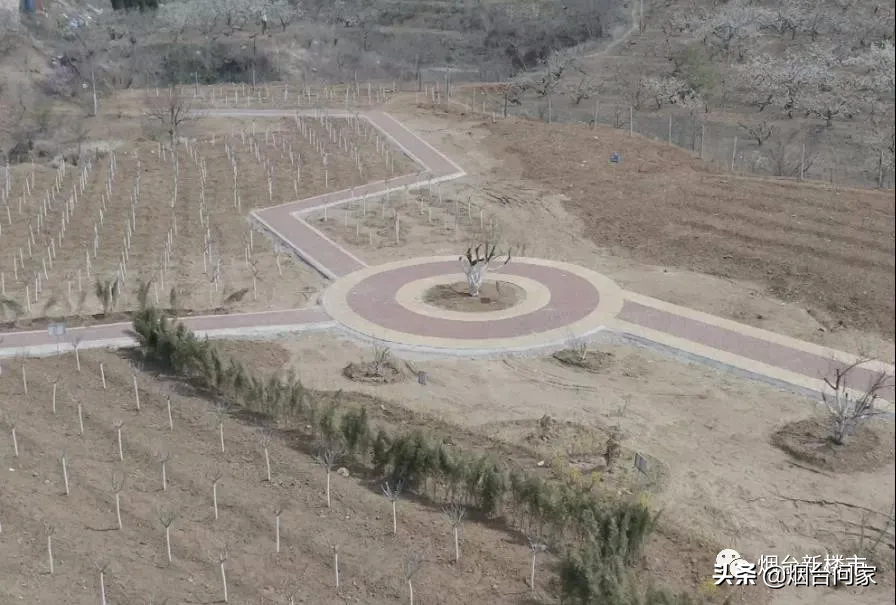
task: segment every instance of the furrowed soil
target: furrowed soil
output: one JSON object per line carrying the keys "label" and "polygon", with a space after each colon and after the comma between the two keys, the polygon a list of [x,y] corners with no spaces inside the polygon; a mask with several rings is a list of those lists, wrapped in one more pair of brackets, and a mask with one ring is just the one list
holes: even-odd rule
{"label": "furrowed soil", "polygon": [[[390,509],[375,480],[332,474],[332,508],[324,503],[325,472],[312,458],[314,440],[302,428],[276,423],[271,453],[273,482],[266,482],[258,427],[236,412],[224,420],[225,452],[221,452],[213,402],[162,376],[139,371],[140,411],[136,409],[130,360],[126,352],[82,352],[80,374],[71,355],[26,361],[28,395],[24,393],[21,367],[7,362],[0,383],[4,405],[2,519],[0,601],[39,603],[95,603],[98,597],[97,563],[110,562],[105,578],[109,602],[139,602],[151,596],[182,602],[215,602],[222,598],[217,552],[228,546],[227,576],[232,603],[257,599],[284,603],[288,592],[298,589],[296,603],[392,603],[406,598],[401,568],[409,549],[425,550],[427,561],[414,580],[418,602],[444,604],[492,601],[500,604],[547,602],[557,553],[546,553],[539,564],[542,584],[533,602],[527,588],[530,554],[523,537],[500,523],[483,523],[471,514],[462,530],[460,567],[451,563],[451,531],[438,506],[407,496],[398,503],[398,536],[392,536]],[[710,577],[715,553],[735,536],[748,557],[768,552],[811,552],[848,547],[861,512],[845,506],[852,503],[884,511],[892,491],[892,447],[884,468],[849,475],[851,482],[795,464],[768,440],[782,423],[808,414],[804,401],[765,386],[609,342],[601,347],[613,360],[598,374],[570,368],[551,359],[413,362],[431,376],[425,388],[412,381],[386,385],[358,385],[341,375],[345,363],[367,359],[370,352],[326,334],[310,334],[277,344],[245,341],[217,342],[224,352],[263,374],[293,367],[312,389],[342,390],[345,402],[367,403],[373,425],[403,431],[419,427],[469,451],[498,451],[503,459],[530,472],[546,472],[560,460],[581,464],[600,458],[609,425],[621,426],[626,460],[637,450],[650,461],[649,482],[623,488],[649,493],[650,505],[665,512],[638,568],[670,587],[698,591]],[[848,592],[849,602],[875,604],[892,598],[891,573],[881,571],[874,589]],[[710,603],[731,595],[733,604],[766,603],[772,595],[759,590],[711,591]],[[785,603],[835,603],[847,593],[818,590]],[[127,478],[121,497],[123,530],[117,530],[112,479],[114,472]],[[166,559],[162,510],[177,514],[171,530],[173,563]],[[746,472],[736,457],[707,457],[706,451],[729,451],[733,443],[752,458]],[[282,553],[274,553],[274,509],[282,506]],[[332,548],[339,546],[342,585],[338,594],[333,587]],[[48,575],[45,524],[53,527],[54,575]],[[218,488],[220,519],[214,520],[210,476],[222,472]],[[65,496],[59,459],[65,451],[72,495]],[[168,490],[162,491],[159,453],[167,455]],[[124,462],[119,460],[114,423],[122,422]],[[638,474],[627,470],[605,480],[620,486]],[[164,395],[172,395],[174,430],[169,430]],[[492,388],[470,397],[469,386],[487,379]],[[773,419],[753,412],[764,404],[779,410]],[[884,443],[892,443],[892,427],[875,427]],[[20,456],[14,457],[9,437],[15,426]],[[80,436],[76,403],[83,405],[84,433]],[[846,503],[829,507],[807,502],[814,499]],[[107,389],[100,382],[99,363],[106,373]],[[57,385],[56,413],[52,408],[53,382]]]}
{"label": "furrowed soil", "polygon": [[[67,167],[64,174],[45,166],[19,165],[12,170],[10,201],[0,234],[0,271],[3,283],[3,297],[18,306],[15,313],[8,304],[2,310],[9,328],[37,327],[48,319],[70,317],[69,325],[88,324],[138,307],[137,285],[152,282],[147,294],[150,304],[179,308],[182,312],[253,311],[307,306],[323,283],[318,274],[253,228],[247,217],[249,211],[387,177],[395,171],[410,171],[412,162],[403,156],[388,165],[374,143],[372,129],[357,121],[333,120],[327,125],[313,118],[304,118],[304,131],[291,119],[244,120],[200,120],[188,123],[193,133],[173,154],[167,145],[134,137],[134,120],[123,119],[97,134],[114,152],[114,173],[111,154],[95,158],[81,188],[84,165]],[[121,263],[126,264],[119,295],[108,317],[94,317],[104,312],[95,282],[114,282],[121,274]],[[175,163],[178,177],[175,192]]]}

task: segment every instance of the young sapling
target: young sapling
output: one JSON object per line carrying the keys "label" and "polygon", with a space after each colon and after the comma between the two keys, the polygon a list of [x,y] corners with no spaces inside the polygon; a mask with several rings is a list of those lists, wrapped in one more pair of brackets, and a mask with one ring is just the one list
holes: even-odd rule
{"label": "young sapling", "polygon": [[168,422],[169,427],[169,431],[173,431],[173,418],[172,413],[171,398],[170,394],[166,394],[166,406]]}
{"label": "young sapling", "polygon": [[413,577],[422,566],[424,559],[419,553],[411,552],[406,559],[404,565],[404,578],[407,584],[409,592],[409,605],[414,605],[414,590],[412,580]]}
{"label": "young sapling", "polygon": [[457,503],[452,503],[447,505],[442,509],[448,520],[453,530],[454,544],[454,551],[455,555],[454,560],[455,564],[459,564],[459,531],[465,515],[466,509],[461,505]]}
{"label": "young sapling", "polygon": [[538,535],[529,535],[527,538],[532,555],[530,577],[530,589],[534,594],[535,590],[535,580],[536,562],[537,554],[546,550],[547,546]]}
{"label": "young sapling", "polygon": [[275,521],[275,552],[278,553],[280,552],[280,543],[281,545],[280,536],[281,518],[282,510],[282,506],[278,506],[274,509]]}
{"label": "young sapling", "polygon": [[52,537],[55,533],[55,529],[52,525],[44,523],[46,539],[47,537],[47,547],[49,568],[49,572],[51,575],[54,574],[54,560],[52,542]]}
{"label": "young sapling", "polygon": [[340,582],[338,550],[338,545],[332,545],[332,549],[334,560],[335,584],[336,589],[338,590],[340,586]]}
{"label": "young sapling", "polygon": [[95,564],[99,573],[100,594],[101,598],[101,605],[107,605],[105,586],[105,574],[108,567],[108,562],[98,562]]}
{"label": "young sapling", "polygon": [[162,490],[167,492],[167,463],[170,459],[170,455],[166,452],[158,452],[157,457],[161,466],[161,470]]}
{"label": "young sapling", "polygon": [[135,403],[137,412],[140,412],[141,407],[140,404],[140,397],[138,383],[137,375],[137,371],[135,368],[132,373],[132,379],[135,399]]}
{"label": "young sapling", "polygon": [[160,512],[159,517],[160,522],[165,530],[166,549],[167,559],[170,564],[173,561],[172,556],[170,534],[170,527],[173,523],[176,517],[175,513],[170,510],[164,510]]}
{"label": "young sapling", "polygon": [[66,496],[70,495],[69,482],[67,467],[66,455],[64,450],[61,455],[61,464],[64,482],[65,492]]}
{"label": "young sapling", "polygon": [[341,453],[331,447],[327,446],[322,448],[315,458],[324,468],[326,472],[326,500],[328,509],[331,505],[331,474],[333,468],[341,456]]}
{"label": "young sapling", "polygon": [[266,469],[266,481],[271,483],[271,466],[270,462],[269,449],[272,439],[272,433],[270,429],[261,429],[260,434],[260,441],[264,456]]}
{"label": "young sapling", "polygon": [[228,596],[227,581],[225,568],[225,564],[229,557],[229,552],[228,547],[225,545],[217,554],[217,559],[220,569],[223,588],[223,600],[226,604],[228,601]]}
{"label": "young sapling", "polygon": [[217,493],[218,485],[223,475],[221,471],[218,470],[209,475],[208,477],[212,484],[213,498],[214,518],[216,521],[219,517]]}
{"label": "young sapling", "polygon": [[120,420],[116,420],[113,424],[113,426],[116,432],[117,446],[119,458],[120,461],[123,461],[123,450],[122,431],[124,423]]}
{"label": "young sapling", "polygon": [[75,338],[72,343],[74,353],[76,362],[76,368],[79,373],[81,372],[81,367],[79,353],[79,347],[81,342],[81,338]]}
{"label": "young sapling", "polygon": [[113,473],[112,480],[112,486],[115,498],[115,503],[117,523],[119,531],[123,529],[121,514],[120,499],[121,492],[123,489],[125,482],[125,478],[124,474],[118,473]]}
{"label": "young sapling", "polygon": [[221,452],[225,454],[224,435],[224,420],[227,414],[229,407],[227,403],[220,400],[215,406],[215,412],[217,420],[217,427],[218,429]]}
{"label": "young sapling", "polygon": [[403,482],[399,479],[391,484],[387,480],[382,487],[382,491],[385,497],[391,502],[393,523],[393,535],[397,535],[397,513],[396,509],[397,501],[399,500],[403,486]]}

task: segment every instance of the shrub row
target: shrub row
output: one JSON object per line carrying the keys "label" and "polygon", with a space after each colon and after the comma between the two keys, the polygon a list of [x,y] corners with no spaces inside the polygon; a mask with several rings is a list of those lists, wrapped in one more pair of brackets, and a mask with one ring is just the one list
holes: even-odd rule
{"label": "shrub row", "polygon": [[144,359],[222,398],[255,412],[308,424],[319,444],[343,455],[385,479],[402,482],[408,489],[435,501],[462,503],[490,516],[503,515],[510,524],[555,546],[568,545],[561,568],[561,582],[566,599],[579,603],[620,603],[624,601],[597,601],[598,596],[618,594],[627,568],[635,561],[657,520],[643,502],[617,498],[600,498],[582,487],[554,482],[503,465],[488,455],[473,454],[433,439],[418,430],[395,435],[381,429],[373,433],[365,407],[342,406],[340,394],[325,399],[305,388],[295,373],[265,377],[255,376],[234,359],[225,360],[211,342],[198,338],[181,323],[154,308],[145,307],[134,316],[134,332]]}

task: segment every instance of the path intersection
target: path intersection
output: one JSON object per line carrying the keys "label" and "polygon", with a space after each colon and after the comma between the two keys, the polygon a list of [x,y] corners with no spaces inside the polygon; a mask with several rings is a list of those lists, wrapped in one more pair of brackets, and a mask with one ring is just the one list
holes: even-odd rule
{"label": "path intersection", "polygon": [[[185,325],[198,334],[214,338],[273,335],[312,330],[337,330],[363,340],[396,349],[436,355],[472,356],[528,353],[563,348],[574,338],[583,339],[605,332],[693,361],[702,362],[814,397],[824,388],[823,378],[839,366],[859,361],[855,356],[623,290],[608,277],[581,266],[535,258],[515,258],[498,272],[502,279],[525,291],[523,301],[505,310],[477,313],[445,310],[424,302],[424,293],[434,286],[465,281],[457,257],[421,257],[371,267],[303,219],[310,212],[396,191],[426,187],[465,176],[464,170],[385,111],[352,112],[326,111],[333,118],[356,116],[366,120],[420,167],[418,173],[253,211],[249,218],[331,281],[321,297],[321,304],[312,308],[182,318]],[[0,357],[55,354],[61,348],[69,351],[77,338],[80,349],[134,346],[128,322],[68,329],[66,343],[58,343],[46,330],[3,333],[0,343]],[[895,373],[892,365],[868,360],[851,373],[851,386],[857,390],[870,383],[878,372]],[[286,110],[202,110],[203,115],[219,117],[294,117],[298,112]],[[894,393],[892,387],[882,394],[889,412],[893,411]]]}

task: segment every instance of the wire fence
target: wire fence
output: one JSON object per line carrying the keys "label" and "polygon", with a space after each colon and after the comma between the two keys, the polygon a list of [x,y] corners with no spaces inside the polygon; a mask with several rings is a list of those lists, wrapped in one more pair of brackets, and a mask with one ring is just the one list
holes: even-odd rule
{"label": "wire fence", "polygon": [[[565,98],[555,100],[550,97],[528,99],[516,105],[504,99],[500,84],[471,87],[451,87],[450,102],[462,104],[469,111],[497,118],[514,116],[560,123],[578,123],[611,127],[677,146],[720,169],[735,173],[799,180],[823,181],[833,185],[867,188],[893,188],[896,174],[881,152],[861,146],[847,150],[845,145],[822,145],[808,138],[801,141],[798,131],[787,137],[771,137],[761,142],[744,135],[743,129],[736,122],[718,120],[702,112],[693,112],[672,108],[661,112],[640,110],[616,103],[602,103],[600,99],[584,99],[577,104]],[[266,108],[293,109],[373,107],[389,101],[396,93],[415,91],[419,98],[437,103],[447,101],[444,83],[426,84],[396,81],[386,83],[369,81],[329,84],[323,81],[314,86],[284,82],[268,82],[255,85],[240,83],[181,85],[176,90],[196,108]],[[166,88],[154,88],[146,94],[158,96],[169,94]]]}
{"label": "wire fence", "polygon": [[292,84],[285,82],[274,82],[255,85],[239,83],[225,83],[209,85],[180,85],[172,89],[158,87],[145,92],[151,97],[163,98],[175,93],[196,109],[207,108],[241,108],[312,109],[318,107],[347,107],[374,106],[387,102],[396,91],[397,84],[385,85],[381,83],[359,82],[344,84],[322,84],[315,86]]}
{"label": "wire fence", "polygon": [[736,122],[715,120],[703,112],[669,109],[662,112],[638,110],[632,107],[615,103],[601,103],[600,99],[586,99],[576,103],[563,99],[557,103],[550,97],[527,99],[517,104],[506,101],[499,85],[491,85],[484,91],[473,88],[452,90],[452,100],[463,104],[471,111],[498,118],[514,116],[560,123],[579,123],[612,127],[683,148],[705,161],[730,172],[800,180],[822,181],[842,186],[866,188],[893,188],[896,175],[882,152],[861,145],[847,152],[844,145],[823,145],[801,137],[798,131],[783,139],[770,137],[761,142],[745,136],[743,130]]}

